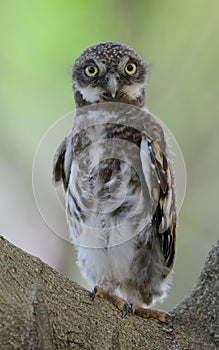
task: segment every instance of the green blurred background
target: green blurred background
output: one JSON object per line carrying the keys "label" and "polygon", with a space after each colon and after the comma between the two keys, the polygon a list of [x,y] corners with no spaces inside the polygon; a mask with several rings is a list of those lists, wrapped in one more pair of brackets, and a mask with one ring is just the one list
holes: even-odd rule
{"label": "green blurred background", "polygon": [[58,237],[47,227],[37,210],[33,198],[31,177],[33,157],[42,136],[55,121],[74,108],[71,86],[71,65],[85,47],[100,41],[121,41],[134,47],[150,64],[150,73],[147,92],[147,107],[164,122],[175,136],[181,148],[185,159],[188,178],[186,196],[179,218],[177,254],[173,284],[169,297],[162,307],[168,309],[174,306],[192,286],[199,274],[206,256],[212,245],[218,238],[217,219],[219,215],[217,203],[219,194],[219,143],[218,139],[219,91],[219,37],[219,2],[215,0],[187,0],[183,1],[167,0],[141,0],[137,1],[123,0],[64,1],[50,0],[45,1],[9,0],[0,4],[1,47],[0,60],[0,100],[0,123],[1,199],[0,203],[1,233],[12,242],[27,251],[37,256],[61,272],[81,283],[80,275],[75,265],[75,257],[72,245]]}

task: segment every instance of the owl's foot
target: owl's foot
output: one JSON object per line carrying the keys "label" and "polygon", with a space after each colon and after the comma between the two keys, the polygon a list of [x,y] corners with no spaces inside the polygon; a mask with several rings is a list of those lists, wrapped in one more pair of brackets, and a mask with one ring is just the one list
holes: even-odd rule
{"label": "owl's foot", "polygon": [[96,296],[102,299],[104,299],[110,302],[114,305],[121,311],[123,312],[123,316],[125,317],[128,313],[130,309],[130,307],[128,303],[123,299],[119,297],[114,294],[104,290],[99,286],[95,286],[91,294],[93,301]]}
{"label": "owl's foot", "polygon": [[92,299],[93,301],[96,296],[98,297],[106,300],[110,302],[114,305],[121,311],[123,312],[123,316],[125,317],[129,312],[140,317],[147,318],[151,318],[156,319],[163,323],[168,323],[172,328],[173,326],[173,317],[168,313],[163,311],[150,309],[148,308],[141,308],[137,307],[135,308],[132,304],[128,304],[126,300],[123,299],[108,291],[106,291],[99,286],[95,286],[91,294]]}
{"label": "owl's foot", "polygon": [[150,309],[148,308],[133,308],[132,306],[132,313],[140,317],[147,318],[151,318],[159,320],[160,322],[167,323],[172,327],[173,327],[173,317],[168,313],[163,311]]}

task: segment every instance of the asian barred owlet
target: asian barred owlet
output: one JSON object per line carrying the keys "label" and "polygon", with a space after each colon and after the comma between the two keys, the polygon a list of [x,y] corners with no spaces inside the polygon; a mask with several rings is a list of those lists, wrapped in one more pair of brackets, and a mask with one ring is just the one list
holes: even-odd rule
{"label": "asian barred owlet", "polygon": [[53,173],[55,182],[62,181],[66,195],[66,211],[70,234],[77,251],[77,263],[84,278],[94,289],[93,294],[112,301],[119,309],[131,312],[144,317],[153,317],[165,322],[170,316],[164,312],[143,308],[157,299],[164,297],[168,288],[168,277],[172,269],[175,250],[175,239],[176,217],[174,179],[171,161],[169,157],[164,131],[159,121],[149,113],[145,106],[145,90],[147,74],[147,66],[143,59],[129,46],[115,42],[104,42],[92,46],[84,50],[73,66],[72,83],[77,110],[73,129],[60,145],[55,155]]}

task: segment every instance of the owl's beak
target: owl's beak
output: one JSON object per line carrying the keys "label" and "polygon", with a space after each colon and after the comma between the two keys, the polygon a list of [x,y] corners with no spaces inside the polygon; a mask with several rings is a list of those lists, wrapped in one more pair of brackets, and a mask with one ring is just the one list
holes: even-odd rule
{"label": "owl's beak", "polygon": [[112,98],[115,98],[116,94],[116,93],[118,90],[119,86],[119,82],[120,78],[118,73],[111,73],[106,76],[107,86],[107,91],[111,93]]}

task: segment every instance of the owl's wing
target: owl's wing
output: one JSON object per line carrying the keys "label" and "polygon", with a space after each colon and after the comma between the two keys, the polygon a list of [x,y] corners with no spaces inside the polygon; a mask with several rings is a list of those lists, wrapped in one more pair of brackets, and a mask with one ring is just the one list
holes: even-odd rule
{"label": "owl's wing", "polygon": [[66,151],[67,137],[66,137],[59,146],[55,154],[53,161],[53,179],[55,183],[57,183],[61,181],[63,182],[64,189],[66,190],[68,183],[68,179],[65,172],[65,159]]}
{"label": "owl's wing", "polygon": [[151,199],[154,205],[153,222],[156,229],[156,233],[160,236],[162,250],[165,260],[165,265],[168,267],[172,267],[175,253],[175,241],[176,219],[175,194],[174,185],[174,178],[170,163],[166,154],[166,149],[162,150],[159,144],[154,140],[151,137],[145,136],[141,143],[141,155],[142,167],[144,175],[148,188]]}

